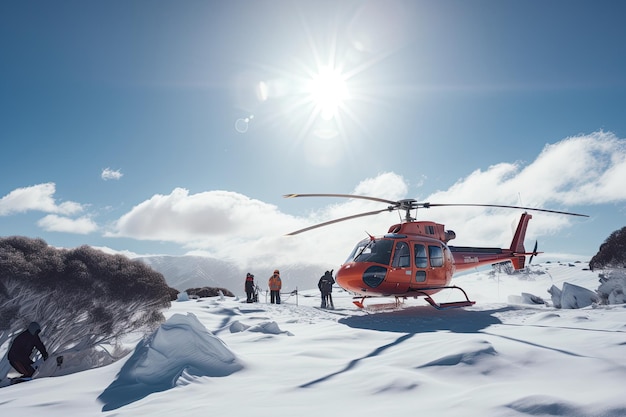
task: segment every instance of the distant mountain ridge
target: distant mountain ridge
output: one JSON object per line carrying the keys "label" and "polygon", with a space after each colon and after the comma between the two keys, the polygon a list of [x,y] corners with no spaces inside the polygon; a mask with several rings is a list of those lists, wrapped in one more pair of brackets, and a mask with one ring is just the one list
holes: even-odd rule
{"label": "distant mountain ridge", "polygon": [[[275,268],[262,267],[257,270],[253,268],[245,270],[233,262],[202,256],[143,256],[136,259],[146,264],[162,274],[170,287],[183,291],[190,288],[205,287],[216,287],[225,288],[238,295],[244,295],[244,284],[246,273],[249,272],[255,275],[255,281],[262,291],[267,290],[267,281]],[[280,270],[283,284],[283,292],[289,292],[298,289],[308,289],[317,288],[317,282],[326,270],[333,269],[337,270],[338,266],[306,264],[287,264],[274,267]]]}

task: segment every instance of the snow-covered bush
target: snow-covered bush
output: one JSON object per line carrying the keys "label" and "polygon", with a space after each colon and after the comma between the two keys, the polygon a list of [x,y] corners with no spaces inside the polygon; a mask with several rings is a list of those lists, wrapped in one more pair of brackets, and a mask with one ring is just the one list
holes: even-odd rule
{"label": "snow-covered bush", "polygon": [[591,270],[606,269],[626,268],[626,226],[621,229],[613,232],[604,242],[600,247],[599,252],[590,259],[589,266]]}
{"label": "snow-covered bush", "polygon": [[613,232],[604,242],[600,247],[599,251],[590,261],[589,266],[591,270],[603,270],[599,275],[600,285],[597,292],[601,300],[602,304],[621,304],[626,303],[626,297],[624,293],[626,289],[626,226],[618,230]]}
{"label": "snow-covered bush", "polygon": [[497,273],[503,273],[509,275],[513,274],[515,271],[511,262],[510,261],[507,261],[498,263],[491,265],[491,269],[490,273],[491,275],[495,275]]}
{"label": "snow-covered bush", "polygon": [[32,321],[38,321],[42,327],[42,339],[51,355],[74,355],[98,357],[89,367],[103,365],[102,361],[112,361],[116,359],[102,346],[107,345],[111,350],[121,338],[131,332],[153,330],[165,319],[160,311],[170,305],[169,289],[162,275],[139,261],[133,261],[121,255],[110,255],[87,246],[69,250],[51,248],[44,240],[22,237],[0,238],[0,358],[0,379],[10,370],[5,354],[11,339]]}

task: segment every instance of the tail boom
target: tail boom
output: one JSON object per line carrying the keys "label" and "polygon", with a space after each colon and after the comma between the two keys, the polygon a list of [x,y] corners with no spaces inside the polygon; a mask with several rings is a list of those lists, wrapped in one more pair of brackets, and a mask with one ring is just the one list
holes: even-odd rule
{"label": "tail boom", "polygon": [[509,249],[499,248],[465,247],[449,246],[455,262],[455,270],[462,271],[472,269],[481,266],[490,265],[507,261],[511,262],[515,270],[523,269],[526,261],[526,255],[532,255],[535,253],[527,253],[524,247],[524,240],[528,223],[532,216],[526,212],[522,214]]}

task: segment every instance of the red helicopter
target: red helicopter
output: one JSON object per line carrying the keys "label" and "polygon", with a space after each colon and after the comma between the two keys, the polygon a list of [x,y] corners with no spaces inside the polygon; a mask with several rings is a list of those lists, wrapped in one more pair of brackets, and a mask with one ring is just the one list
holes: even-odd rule
{"label": "red helicopter", "polygon": [[[383,237],[371,236],[357,243],[346,261],[336,273],[336,281],[343,289],[356,295],[355,305],[363,309],[365,299],[372,297],[395,297],[397,303],[400,298],[415,297],[424,297],[429,304],[438,309],[456,308],[474,305],[463,289],[450,283],[454,273],[482,266],[510,261],[516,271],[525,267],[526,256],[533,257],[538,254],[536,241],[532,252],[525,251],[524,242],[528,222],[533,217],[525,211],[521,216],[509,248],[451,246],[447,243],[457,236],[453,231],[445,230],[443,224],[427,221],[416,221],[411,215],[411,211],[420,208],[451,206],[507,208],[588,217],[587,215],[545,209],[493,204],[444,204],[420,203],[413,199],[395,201],[374,197],[346,194],[286,194],[284,198],[309,197],[337,197],[369,200],[388,204],[386,208],[345,217],[318,224],[289,233],[293,235],[346,220],[396,210],[405,212],[403,222],[392,225]],[[430,296],[444,289],[460,290],[465,300],[450,302],[438,303]]]}

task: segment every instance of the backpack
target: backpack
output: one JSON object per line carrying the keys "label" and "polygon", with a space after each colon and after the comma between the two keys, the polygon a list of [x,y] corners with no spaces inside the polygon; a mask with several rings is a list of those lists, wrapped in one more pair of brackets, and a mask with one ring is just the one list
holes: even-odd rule
{"label": "backpack", "polygon": [[335,281],[331,278],[333,277],[324,276],[326,277],[323,277],[321,285],[321,291],[326,292],[332,292],[332,286],[334,282]]}

